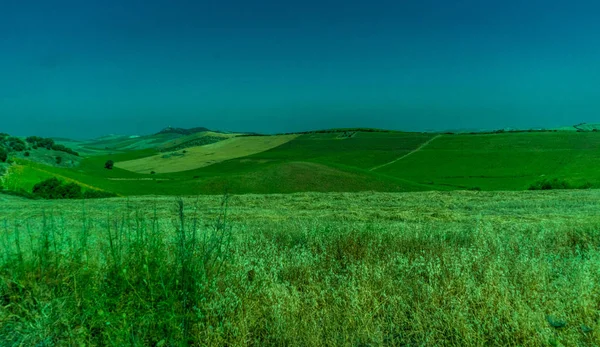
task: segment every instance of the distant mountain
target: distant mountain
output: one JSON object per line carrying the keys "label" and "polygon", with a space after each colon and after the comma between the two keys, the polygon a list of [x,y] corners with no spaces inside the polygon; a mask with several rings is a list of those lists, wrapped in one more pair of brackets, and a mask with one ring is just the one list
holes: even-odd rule
{"label": "distant mountain", "polygon": [[168,127],[155,134],[157,135],[162,134],[171,134],[190,135],[202,132],[210,131],[210,129],[203,127],[197,127],[185,129],[186,128],[178,128]]}

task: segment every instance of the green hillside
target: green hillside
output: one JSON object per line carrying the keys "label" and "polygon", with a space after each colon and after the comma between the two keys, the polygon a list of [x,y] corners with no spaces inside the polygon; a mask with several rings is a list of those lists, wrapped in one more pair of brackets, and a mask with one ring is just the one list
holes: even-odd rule
{"label": "green hillside", "polygon": [[[201,133],[191,135],[168,133],[133,138],[111,137],[94,142],[60,140],[70,144],[83,155],[71,167],[53,165],[18,154],[13,157],[14,164],[8,170],[7,188],[28,190],[41,179],[54,176],[90,188],[126,195],[164,194],[169,195],[220,194],[226,189],[233,193],[283,193],[313,191],[323,192],[452,190],[458,189],[505,190],[526,190],[534,183],[547,179],[564,180],[576,186],[587,184],[595,187],[600,185],[600,134],[596,132],[531,132],[471,134],[448,134],[389,132],[373,132],[341,130],[337,132],[306,133],[271,146],[256,145],[269,142],[270,136],[235,137],[235,133],[223,136],[235,138],[203,146],[192,146],[171,159],[163,159],[165,146],[176,145],[201,137]],[[127,163],[152,162],[160,159],[162,169],[153,175],[149,169],[139,172],[129,171]],[[105,169],[104,165],[109,159],[116,163],[112,170]],[[94,154],[82,150],[96,145],[99,151]],[[119,149],[100,149],[111,144]],[[178,167],[168,168],[171,162]]]}
{"label": "green hillside", "polygon": [[558,133],[519,133],[476,135],[444,135],[412,155],[391,165],[375,170],[384,174],[425,184],[430,183],[447,185],[459,188],[479,187],[485,190],[524,190],[531,184],[543,178],[562,178],[577,183],[590,182],[596,184],[600,183],[600,173],[597,169],[600,162],[600,135],[596,133],[556,132]]}
{"label": "green hillside", "polygon": [[296,139],[271,150],[247,157],[250,160],[298,160],[316,162],[324,164],[339,164],[362,169],[368,169],[395,159],[417,148],[423,143],[436,135],[434,134],[391,132],[387,133],[371,132],[358,132],[351,137],[343,137],[343,133],[319,134],[321,133],[303,135]]}

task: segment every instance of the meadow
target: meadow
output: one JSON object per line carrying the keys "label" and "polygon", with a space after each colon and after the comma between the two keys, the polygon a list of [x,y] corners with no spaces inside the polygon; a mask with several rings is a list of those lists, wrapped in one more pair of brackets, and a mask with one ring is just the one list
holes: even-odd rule
{"label": "meadow", "polygon": [[421,183],[429,183],[445,185],[461,189],[476,187],[486,190],[524,190],[537,180],[547,177],[567,179],[575,183],[593,182],[596,186],[600,180],[600,175],[596,169],[600,163],[600,135],[596,132],[579,133],[573,132],[542,132],[538,133],[514,133],[475,135],[443,135],[412,155],[394,164],[381,168],[377,172]]}
{"label": "meadow", "polygon": [[126,161],[118,162],[116,166],[119,168],[139,173],[168,173],[193,170],[231,159],[247,156],[274,148],[284,144],[294,139],[297,135],[284,135],[280,136],[244,137],[233,137],[214,143],[190,148],[182,151],[169,154],[160,154],[148,157]]}
{"label": "meadow", "polygon": [[596,190],[515,192],[313,193],[186,197],[149,196],[92,200],[30,201],[0,194],[0,346],[272,346],[492,346],[600,346],[600,215],[600,192]]}
{"label": "meadow", "polygon": [[[400,192],[465,190],[499,191],[508,190],[520,191],[552,181],[564,182],[560,186],[575,188],[596,188],[600,186],[600,176],[595,168],[600,164],[600,133],[577,131],[455,134],[413,133],[390,131],[337,131],[271,136],[246,136],[231,133],[201,132],[188,135],[165,133],[134,138],[118,136],[89,141],[63,141],[82,153],[81,157],[67,158],[62,165],[52,165],[53,153],[43,150],[32,151],[31,156],[17,155],[2,183],[6,189],[29,191],[40,180],[53,176],[91,189],[114,193],[121,196],[158,195],[221,194],[225,189],[235,194],[268,194],[310,192],[359,192],[363,191]],[[115,164],[112,170],[106,170],[103,165],[111,159]]]}

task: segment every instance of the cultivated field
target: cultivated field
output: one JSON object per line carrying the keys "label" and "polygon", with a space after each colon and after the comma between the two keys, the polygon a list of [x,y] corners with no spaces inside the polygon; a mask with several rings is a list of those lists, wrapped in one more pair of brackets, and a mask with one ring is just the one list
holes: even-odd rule
{"label": "cultivated field", "polygon": [[207,166],[224,161],[247,156],[268,150],[281,145],[294,139],[298,135],[284,135],[280,136],[263,136],[235,137],[207,145],[189,148],[183,153],[176,153],[180,155],[172,155],[159,154],[149,157],[116,163],[117,167],[122,169],[139,173],[144,173],[148,174],[153,171],[157,173],[168,173],[192,170]]}
{"label": "cultivated field", "polygon": [[596,169],[600,163],[600,134],[595,133],[557,132],[559,133],[528,133],[473,135],[443,135],[416,153],[393,164],[375,171],[380,173],[422,183],[430,182],[464,188],[478,187],[484,190],[523,190],[528,188],[530,184],[540,179],[557,177],[569,180],[574,183],[590,182],[596,184],[600,181],[600,172]]}
{"label": "cultivated field", "polygon": [[[202,132],[190,135],[161,134],[137,138],[107,138],[96,141],[94,146],[111,145],[97,153],[85,152],[72,163],[65,157],[62,165],[43,165],[54,158],[52,152],[40,148],[27,157],[19,153],[15,159],[16,166],[9,169],[9,177],[20,177],[3,185],[12,190],[24,189],[28,191],[43,178],[53,176],[98,190],[112,192],[122,196],[208,194],[220,194],[225,190],[235,194],[262,194],[308,192],[349,192],[372,191],[388,192],[466,190],[498,191],[507,190],[525,190],[544,181],[558,180],[573,188],[600,188],[600,133],[576,131],[484,134],[447,134],[351,131],[335,132],[272,136],[238,136],[219,141],[234,134]],[[104,165],[109,159],[116,163],[112,170],[105,169]],[[92,148],[89,142],[81,142],[77,149]],[[177,148],[165,152],[164,148]],[[196,145],[205,141],[210,144]]]}
{"label": "cultivated field", "polygon": [[80,201],[29,201],[0,195],[0,346],[77,346],[172,346],[186,344],[201,346],[283,345],[288,346],[490,346],[598,346],[600,342],[600,191],[513,192],[319,193],[190,197],[183,199],[156,196]]}

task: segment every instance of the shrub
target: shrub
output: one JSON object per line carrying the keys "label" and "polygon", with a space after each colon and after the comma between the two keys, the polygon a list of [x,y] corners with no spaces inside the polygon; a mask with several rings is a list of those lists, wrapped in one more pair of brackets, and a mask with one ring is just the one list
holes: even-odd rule
{"label": "shrub", "polygon": [[54,199],[56,195],[56,191],[61,185],[61,181],[54,177],[36,184],[32,190],[32,194],[33,194],[46,199]]}
{"label": "shrub", "polygon": [[114,166],[114,161],[112,160],[108,160],[105,164],[105,169],[112,170]]}
{"label": "shrub", "polygon": [[36,136],[31,136],[27,138],[26,137],[26,142],[30,143],[31,144],[35,147],[42,147],[47,149],[51,149],[55,145],[54,140],[53,140],[49,138],[44,138]]}
{"label": "shrub", "polygon": [[55,199],[79,199],[83,197],[82,192],[81,186],[78,185],[74,183],[67,183],[69,184],[62,185],[57,188],[55,192]]}
{"label": "shrub", "polygon": [[74,183],[62,184],[64,183],[56,178],[51,178],[37,184],[33,187],[32,194],[40,197],[46,199],[77,199],[82,197],[81,187]]}
{"label": "shrub", "polygon": [[64,159],[60,156],[57,156],[56,159],[56,164],[61,164],[63,160]]}
{"label": "shrub", "polygon": [[14,137],[8,137],[5,141],[9,151],[11,150],[13,151],[20,152],[25,150],[27,146],[26,147],[26,143],[22,140],[18,138]]}
{"label": "shrub", "polygon": [[79,154],[71,149],[63,145],[58,145],[56,144],[52,146],[52,149],[56,151],[60,151],[71,154],[77,156],[79,156]]}
{"label": "shrub", "polygon": [[83,198],[88,199],[101,198],[116,197],[114,193],[95,190],[88,190],[84,192],[82,191],[82,187],[75,183],[65,183],[55,178],[50,178],[35,185],[30,195],[36,198],[51,199],[79,199]]}
{"label": "shrub", "polygon": [[0,148],[0,162],[6,162],[8,158],[8,152],[4,149]]}
{"label": "shrub", "polygon": [[36,136],[31,136],[26,138],[26,142],[31,144],[34,149],[40,148],[45,148],[49,150],[51,149],[56,151],[60,151],[74,155],[78,157],[79,154],[73,150],[63,145],[55,144],[54,140],[49,138],[44,138]]}
{"label": "shrub", "polygon": [[30,156],[30,152],[28,151],[27,150],[24,154],[25,157],[29,157]]}

